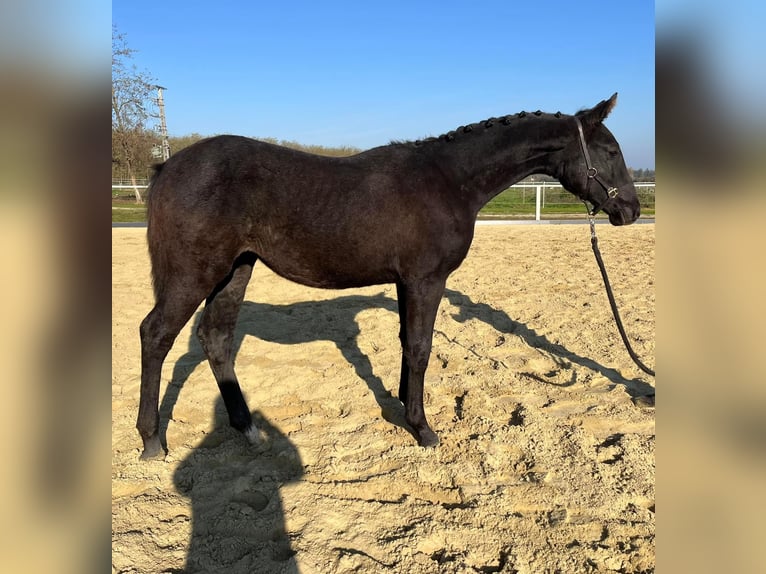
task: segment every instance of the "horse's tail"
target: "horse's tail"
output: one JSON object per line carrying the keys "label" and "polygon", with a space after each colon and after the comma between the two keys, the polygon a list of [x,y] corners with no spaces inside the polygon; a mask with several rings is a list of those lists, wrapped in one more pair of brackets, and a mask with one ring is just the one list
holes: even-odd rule
{"label": "horse's tail", "polygon": [[154,171],[150,179],[146,197],[147,209],[146,215],[147,219],[147,236],[148,248],[151,262],[152,280],[155,299],[159,300],[164,291],[168,268],[166,253],[163,247],[165,241],[164,230],[166,226],[162,224],[161,193],[153,193],[158,186],[158,181],[165,163],[157,163],[152,166]]}
{"label": "horse's tail", "polygon": [[147,218],[149,217],[149,213],[151,204],[152,190],[162,170],[165,165],[164,161],[163,163],[156,163],[152,165],[153,172],[150,178],[146,193],[147,209]]}

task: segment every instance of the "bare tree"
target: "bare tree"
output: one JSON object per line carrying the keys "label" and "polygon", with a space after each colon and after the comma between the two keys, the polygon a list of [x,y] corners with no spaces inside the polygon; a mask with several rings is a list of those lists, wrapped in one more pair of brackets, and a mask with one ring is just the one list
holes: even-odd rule
{"label": "bare tree", "polygon": [[135,65],[128,65],[135,50],[128,47],[125,35],[121,33],[113,25],[112,34],[112,143],[113,161],[124,165],[133,186],[137,204],[144,202],[136,182],[136,166],[140,151],[145,145],[147,132],[145,125],[151,114],[148,109],[151,99],[152,86],[156,83],[147,72],[139,72]]}

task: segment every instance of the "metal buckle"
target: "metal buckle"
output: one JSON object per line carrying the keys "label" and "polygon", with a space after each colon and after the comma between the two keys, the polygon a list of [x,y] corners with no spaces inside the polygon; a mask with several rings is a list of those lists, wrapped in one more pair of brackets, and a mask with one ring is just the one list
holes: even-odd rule
{"label": "metal buckle", "polygon": [[584,205],[585,205],[591,232],[591,236],[592,240],[596,236],[595,229],[595,215],[594,210],[589,208],[587,202],[583,201]]}
{"label": "metal buckle", "polygon": [[607,190],[607,193],[609,198],[613,198],[617,197],[618,193],[618,188],[614,187],[612,187]]}
{"label": "metal buckle", "polygon": [[598,173],[597,169],[594,167],[591,167],[587,168],[587,177],[591,179],[595,178]]}

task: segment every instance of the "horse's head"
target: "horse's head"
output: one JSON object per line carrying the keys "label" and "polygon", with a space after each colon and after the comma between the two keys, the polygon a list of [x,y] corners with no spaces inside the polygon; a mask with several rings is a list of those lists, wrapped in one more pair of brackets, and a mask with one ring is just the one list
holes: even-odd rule
{"label": "horse's head", "polygon": [[576,125],[573,129],[571,143],[562,151],[565,155],[559,176],[559,180],[566,189],[591,205],[591,214],[603,210],[609,217],[609,221],[614,225],[626,225],[634,222],[640,216],[640,207],[636,192],[618,143],[610,131],[602,123],[615,105],[617,98],[616,92],[610,99],[601,102],[591,109],[580,111],[574,116]]}

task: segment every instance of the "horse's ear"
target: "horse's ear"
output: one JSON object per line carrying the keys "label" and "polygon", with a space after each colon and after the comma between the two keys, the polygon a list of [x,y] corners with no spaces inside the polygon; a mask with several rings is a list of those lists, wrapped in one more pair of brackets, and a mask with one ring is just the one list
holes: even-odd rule
{"label": "horse's ear", "polygon": [[586,121],[593,123],[598,123],[603,122],[615,106],[617,101],[617,93],[614,93],[608,100],[604,100],[598,103],[597,105],[590,109],[581,111],[576,114]]}

